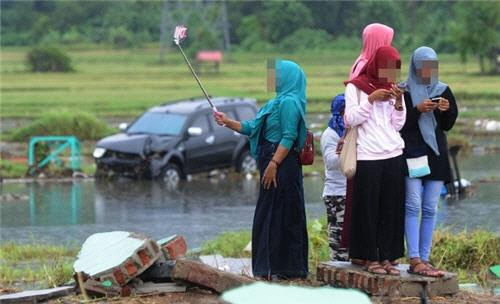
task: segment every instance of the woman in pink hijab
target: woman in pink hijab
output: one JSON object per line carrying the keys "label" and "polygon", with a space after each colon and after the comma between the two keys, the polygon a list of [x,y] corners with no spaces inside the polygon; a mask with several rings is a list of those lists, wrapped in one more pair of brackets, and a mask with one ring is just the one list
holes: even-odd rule
{"label": "woman in pink hijab", "polygon": [[[373,23],[366,26],[363,31],[363,46],[360,54],[352,66],[349,77],[349,81],[350,81],[358,76],[377,49],[382,46],[391,46],[394,34],[394,30],[390,27],[379,23]],[[352,179],[347,181],[345,210],[344,217],[344,222],[341,235],[341,248],[348,248],[350,239],[350,227],[352,207],[353,191],[354,191]],[[358,259],[351,259],[352,264],[364,265],[365,261]],[[391,261],[396,265],[397,261]]]}
{"label": "woman in pink hijab", "polygon": [[363,31],[363,45],[361,53],[354,63],[350,71],[349,80],[351,80],[359,75],[360,72],[377,49],[382,46],[391,46],[394,34],[394,30],[390,27],[383,24],[377,23],[373,23],[368,25],[367,25]]}

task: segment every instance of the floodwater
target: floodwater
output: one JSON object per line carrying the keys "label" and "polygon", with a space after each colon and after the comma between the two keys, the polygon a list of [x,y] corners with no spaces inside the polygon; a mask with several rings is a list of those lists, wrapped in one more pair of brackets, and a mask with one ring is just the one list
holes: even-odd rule
{"label": "floodwater", "polygon": [[[110,181],[78,180],[66,182],[6,183],[0,185],[1,198],[0,203],[0,236],[2,242],[12,241],[19,242],[41,242],[53,244],[80,244],[92,233],[119,230],[141,232],[158,239],[174,234],[184,235],[190,248],[198,247],[222,232],[251,228],[254,208],[258,193],[258,180],[242,178],[231,174],[227,177],[211,179],[198,177],[175,188],[170,187],[160,181],[138,181],[124,180]],[[496,176],[496,182],[481,183],[473,182],[474,194],[462,200],[442,200],[439,207],[437,222],[439,226],[449,227],[454,231],[460,231],[464,229],[483,228],[500,234],[500,188],[498,182],[500,175],[500,155],[496,154],[476,155],[472,154],[460,159],[461,177],[471,180],[487,179]],[[321,176],[304,178],[307,217],[313,219],[323,216],[325,211],[321,198],[323,181]],[[20,195],[20,199],[9,199],[12,194]]]}

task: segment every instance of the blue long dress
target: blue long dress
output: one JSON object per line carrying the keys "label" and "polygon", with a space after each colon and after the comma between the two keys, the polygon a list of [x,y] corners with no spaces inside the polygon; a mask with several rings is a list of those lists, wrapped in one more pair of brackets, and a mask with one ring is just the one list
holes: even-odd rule
{"label": "blue long dress", "polygon": [[276,62],[276,88],[277,96],[266,104],[259,112],[254,120],[242,122],[242,133],[250,136],[251,151],[257,159],[261,178],[279,144],[290,150],[277,169],[277,186],[266,190],[261,186],[254,216],[252,232],[252,265],[254,276],[268,278],[275,275],[282,279],[306,277],[308,272],[308,240],[304,200],[302,168],[298,158],[298,152],[305,142],[306,130],[305,115],[306,99],[305,95],[306,79],[302,69],[294,62],[281,60]]}

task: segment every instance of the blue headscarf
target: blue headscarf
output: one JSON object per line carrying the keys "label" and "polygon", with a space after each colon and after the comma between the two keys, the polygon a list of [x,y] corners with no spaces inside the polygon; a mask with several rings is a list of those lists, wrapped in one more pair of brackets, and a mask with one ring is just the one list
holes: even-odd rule
{"label": "blue headscarf", "polygon": [[306,119],[305,115],[306,111],[306,78],[305,74],[299,65],[291,61],[283,60],[276,60],[275,65],[276,89],[276,96],[265,104],[258,112],[255,119],[250,121],[251,133],[249,136],[251,153],[256,159],[258,155],[257,149],[261,132],[266,116],[272,112],[278,110],[279,105],[283,100],[288,99],[293,100],[299,109],[302,118],[299,124],[299,130],[297,140],[297,146],[300,150],[304,145],[306,138]]}
{"label": "blue headscarf", "polygon": [[339,137],[341,137],[344,135],[345,127],[344,121],[341,113],[345,110],[345,97],[343,93],[339,94],[332,99],[331,104],[331,112],[332,116],[328,123],[328,126],[334,130],[335,130]]}
{"label": "blue headscarf", "polygon": [[[422,61],[437,61],[438,59],[437,55],[433,49],[428,47],[423,46],[416,49],[413,54],[410,60],[410,65],[408,78],[406,82],[408,90],[412,99],[413,106],[415,106],[423,101],[424,99],[439,96],[446,90],[447,84],[438,81],[437,77],[431,77],[431,84],[422,84],[419,77],[416,72],[417,70],[422,68]],[[440,155],[435,135],[435,131],[437,123],[433,112],[420,113],[420,117],[418,122],[420,131],[423,138],[429,147],[433,150],[436,155]]]}

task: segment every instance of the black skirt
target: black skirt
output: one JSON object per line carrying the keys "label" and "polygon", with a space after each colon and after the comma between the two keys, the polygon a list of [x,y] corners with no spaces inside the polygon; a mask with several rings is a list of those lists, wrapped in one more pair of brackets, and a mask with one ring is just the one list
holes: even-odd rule
{"label": "black skirt", "polygon": [[[272,275],[276,275],[282,278],[305,278],[308,273],[308,240],[304,200],[302,168],[299,162],[297,153],[292,148],[277,169],[277,188],[273,185],[266,191],[261,183],[257,205],[255,210],[252,233],[252,266],[254,276],[267,278]],[[261,178],[278,145],[262,139],[259,148],[258,164]]]}

